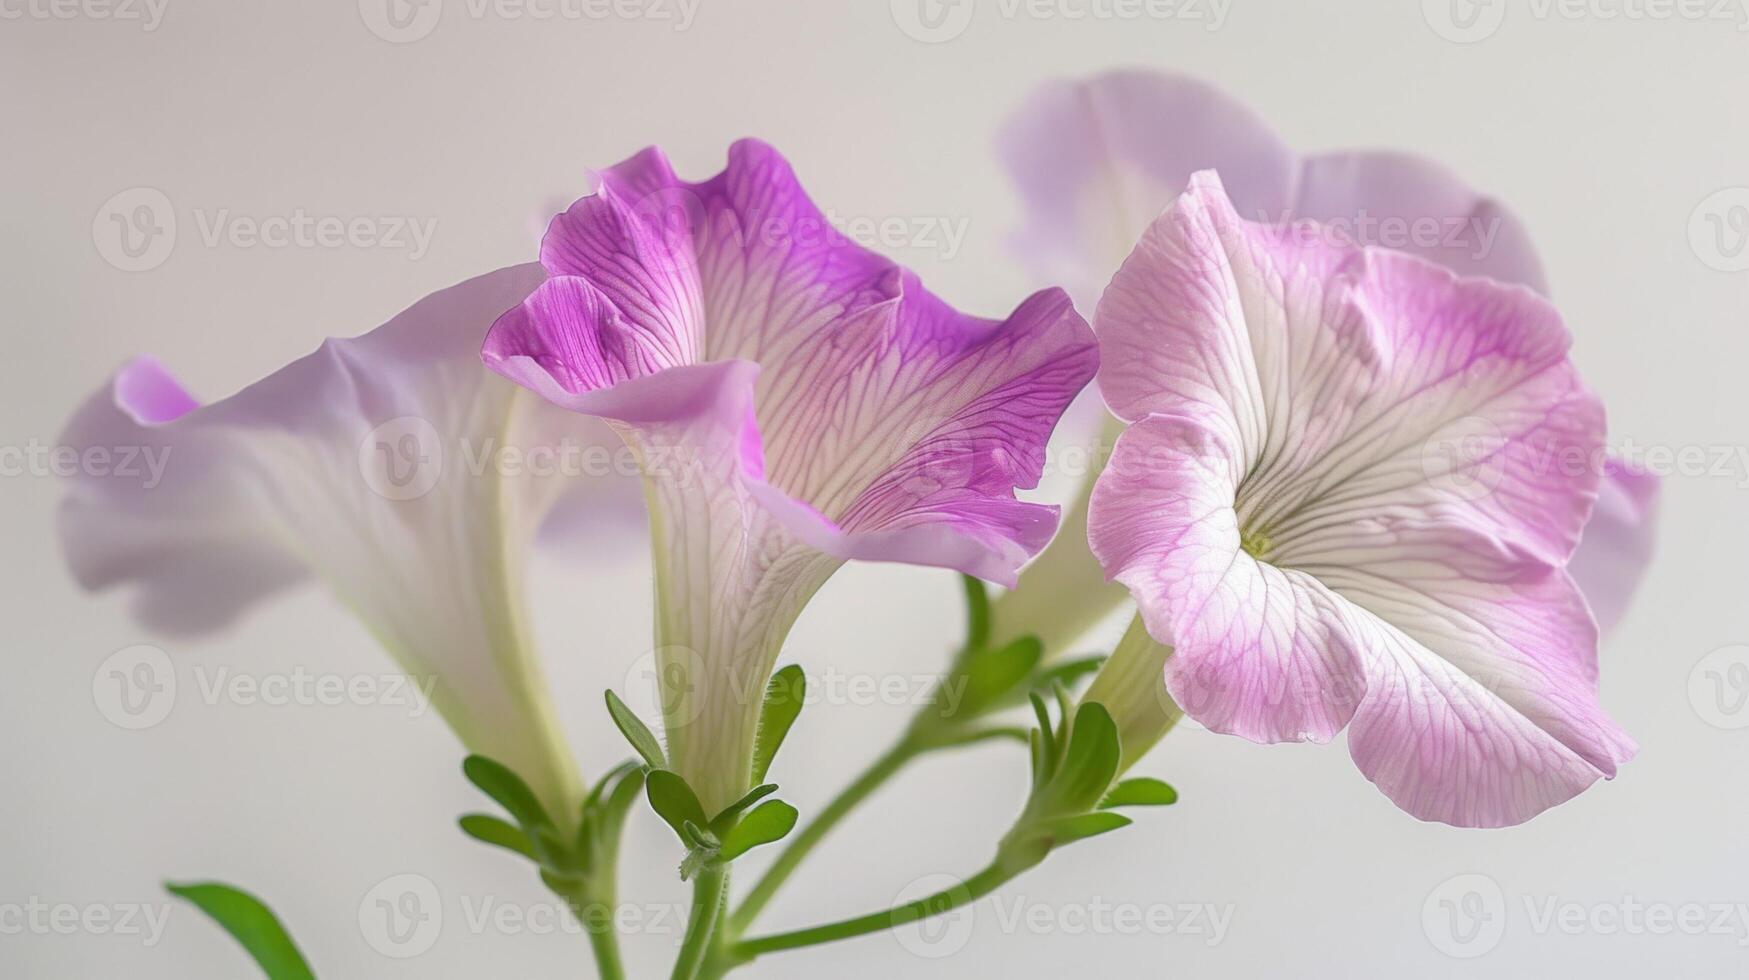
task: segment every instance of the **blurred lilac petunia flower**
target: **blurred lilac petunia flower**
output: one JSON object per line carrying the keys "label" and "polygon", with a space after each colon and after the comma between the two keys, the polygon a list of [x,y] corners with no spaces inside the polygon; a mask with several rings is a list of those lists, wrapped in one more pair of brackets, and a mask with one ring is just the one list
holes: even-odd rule
{"label": "blurred lilac petunia flower", "polygon": [[1403,253],[1334,243],[1310,227],[1245,222],[1224,195],[1219,178],[1205,171],[1146,232],[1099,302],[1100,389],[1126,428],[1092,494],[1089,539],[1105,570],[1130,590],[1152,638],[1174,649],[1165,662],[1167,689],[1186,713],[1213,730],[1262,742],[1327,740],[1346,727],[1357,767],[1400,806],[1417,817],[1464,827],[1520,823],[1614,772],[1636,749],[1597,703],[1597,628],[1565,566],[1592,511],[1601,476],[1592,466],[1565,468],[1550,461],[1594,459],[1603,446],[1603,410],[1568,360],[1569,335],[1553,307],[1529,290],[1454,274]]}
{"label": "blurred lilac petunia flower", "polygon": [[840,236],[806,196],[785,160],[766,144],[744,140],[732,146],[726,171],[703,183],[681,182],[659,150],[649,149],[604,173],[598,191],[555,218],[541,249],[549,280],[493,327],[483,353],[489,366],[561,406],[608,419],[644,458],[656,569],[658,674],[670,761],[713,814],[748,790],[761,695],[784,638],[806,602],[843,561],[861,559],[941,566],[1011,585],[1019,566],[1043,547],[1056,527],[1057,508],[1018,502],[1012,491],[1037,483],[1049,435],[1063,409],[1091,377],[1098,361],[1091,332],[1060,289],[1036,293],[1003,322],[961,315],[922,288],[914,274]]}
{"label": "blurred lilac petunia flower", "polygon": [[[1547,293],[1543,269],[1525,226],[1498,203],[1475,192],[1443,166],[1422,158],[1394,152],[1340,152],[1300,157],[1290,150],[1255,113],[1215,88],[1182,76],[1137,70],[1045,84],[1003,125],[997,144],[1025,202],[1026,223],[1014,239],[1015,252],[1040,278],[1066,284],[1079,309],[1087,314],[1141,234],[1199,169],[1218,172],[1237,213],[1247,220],[1273,224],[1311,220],[1326,239],[1406,251],[1465,276],[1483,276]],[[997,602],[998,629],[1005,635],[1038,633],[1054,653],[1119,608],[1124,592],[1098,579],[1097,564],[1085,547],[1086,496],[1098,467],[1093,467],[1056,540],[1023,575],[1021,589]],[[1656,479],[1617,459],[1604,465],[1604,504],[1598,507],[1571,568],[1606,633],[1623,615],[1651,555],[1658,484]],[[1089,442],[1097,455],[1108,451],[1118,428],[1091,398],[1084,398],[1060,438]]]}
{"label": "blurred lilac petunia flower", "polygon": [[611,454],[625,452],[605,426],[546,405],[481,367],[477,352],[491,321],[545,278],[538,264],[483,275],[433,294],[365,336],[335,340],[226,399],[202,406],[151,358],[128,364],[76,414],[62,441],[73,447],[139,447],[164,463],[159,482],[85,473],[71,481],[59,515],[60,536],[72,571],[84,587],[134,586],[137,614],[149,626],[175,635],[203,634],[224,626],[259,600],[313,576],[332,588],[417,682],[430,682],[433,703],[468,748],[509,765],[528,781],[559,821],[576,820],[580,778],[557,727],[525,619],[521,584],[527,547],[538,529],[610,524],[637,499],[637,481],[614,475]]}

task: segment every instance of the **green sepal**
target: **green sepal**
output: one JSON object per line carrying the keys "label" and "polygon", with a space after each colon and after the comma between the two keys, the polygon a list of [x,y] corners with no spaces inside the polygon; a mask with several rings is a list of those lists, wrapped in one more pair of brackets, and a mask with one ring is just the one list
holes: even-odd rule
{"label": "green sepal", "polygon": [[1040,671],[1035,678],[1035,685],[1047,687],[1059,684],[1072,688],[1083,678],[1095,674],[1108,658],[1104,655],[1091,655],[1062,661]]}
{"label": "green sepal", "polygon": [[766,796],[775,791],[779,787],[774,783],[766,783],[752,789],[740,799],[713,817],[709,826],[715,832],[722,833],[730,826],[738,815]]}
{"label": "green sepal", "polygon": [[1178,801],[1178,794],[1174,787],[1160,780],[1148,777],[1137,777],[1121,781],[1107,793],[1098,806],[1102,810],[1127,806],[1159,806],[1172,805]]}
{"label": "green sepal", "polygon": [[1053,848],[1093,837],[1127,826],[1133,822],[1128,816],[1110,812],[1095,812],[1057,818],[1031,827],[1029,835],[1049,847]]}
{"label": "green sepal", "polygon": [[533,861],[540,862],[532,845],[523,830],[497,817],[484,814],[470,814],[459,818],[460,829],[469,836],[484,843],[506,849],[522,855]]}
{"label": "green sepal", "polygon": [[795,827],[798,817],[796,807],[779,800],[769,800],[748,812],[724,834],[719,860],[730,861],[756,847],[783,839]]}
{"label": "green sepal", "polygon": [[1057,812],[1080,813],[1093,809],[1109,790],[1121,763],[1121,747],[1116,725],[1105,707],[1095,702],[1081,704],[1068,731],[1068,743],[1058,775],[1050,790]]}
{"label": "green sepal", "polygon": [[279,919],[261,900],[246,892],[223,883],[205,882],[184,884],[165,883],[167,891],[194,904],[215,921],[240,944],[270,980],[314,980],[314,974]]}
{"label": "green sepal", "polygon": [[667,761],[660,743],[651,731],[612,690],[607,690],[604,695],[608,711],[615,725],[646,764],[653,769],[667,768]]}
{"label": "green sepal", "polygon": [[552,826],[553,822],[534,793],[520,777],[503,764],[481,755],[470,755],[464,760],[463,771],[469,781],[503,807],[525,829]]}
{"label": "green sepal", "polygon": [[645,779],[645,792],[652,808],[672,828],[683,844],[689,844],[685,826],[689,822],[701,827],[709,823],[698,798],[683,777],[668,769],[651,769]]}
{"label": "green sepal", "polygon": [[1023,636],[995,649],[975,648],[942,683],[958,685],[961,689],[959,699],[951,712],[943,711],[942,718],[973,718],[995,708],[1022,688],[1037,667],[1044,654],[1042,643],[1036,636]]}
{"label": "green sepal", "polygon": [[752,776],[755,782],[763,782],[778,751],[802,709],[805,700],[806,682],[805,673],[799,665],[791,664],[776,672],[768,683],[761,711],[753,758]]}

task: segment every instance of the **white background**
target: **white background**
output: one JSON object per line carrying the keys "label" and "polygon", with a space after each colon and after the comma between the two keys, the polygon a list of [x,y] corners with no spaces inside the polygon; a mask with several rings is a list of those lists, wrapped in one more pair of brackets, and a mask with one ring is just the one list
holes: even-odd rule
{"label": "white background", "polygon": [[[658,142],[690,178],[714,173],[733,138],[757,134],[784,150],[817,200],[844,216],[938,216],[967,223],[958,255],[924,247],[895,252],[960,307],[1002,313],[1032,287],[1003,250],[1018,208],[990,148],[993,127],[1040,79],[1133,65],[1190,72],[1232,90],[1302,150],[1393,146],[1432,155],[1510,204],[1531,226],[1577,340],[1576,358],[1609,405],[1616,444],[1733,449],[1749,444],[1744,305],[1749,275],[1710,269],[1689,242],[1691,212],[1716,191],[1749,185],[1749,37],[1735,20],[1607,17],[1615,1],[1566,13],[1516,2],[1491,35],[1468,45],[1442,37],[1414,1],[1233,2],[1219,31],[1204,18],[1083,18],[1004,12],[1000,0],[978,0],[960,36],[930,45],[901,32],[886,0],[703,0],[686,31],[671,18],[539,19],[446,6],[428,37],[397,45],[372,33],[356,4],[169,0],[157,29],[0,0],[0,218],[0,446],[51,443],[73,407],[127,356],[153,351],[204,396],[225,395],[336,334],[360,333],[434,288],[533,255],[535,216],[585,187],[585,172]],[[1067,850],[972,913],[967,936],[916,953],[888,935],[767,959],[748,972],[762,977],[1159,976],[1198,977],[1737,978],[1749,962],[1749,926],[1736,917],[1723,935],[1640,934],[1606,917],[1620,906],[1749,903],[1747,731],[1711,725],[1690,696],[1691,671],[1713,650],[1749,640],[1747,471],[1736,462],[1727,474],[1669,478],[1657,559],[1635,609],[1603,650],[1603,702],[1645,748],[1617,779],[1518,829],[1478,833],[1413,822],[1355,773],[1342,746],[1261,748],[1197,731],[1177,732],[1140,767],[1177,784],[1184,801],[1120,833]],[[159,880],[215,877],[254,889],[280,910],[324,978],[587,976],[582,938],[470,929],[468,914],[484,903],[549,903],[525,866],[462,839],[452,821],[479,801],[458,775],[459,749],[441,722],[385,707],[208,706],[185,696],[161,725],[133,733],[108,724],[93,705],[92,673],[113,650],[147,641],[117,596],[82,596],[70,582],[52,535],[53,479],[0,477],[0,603],[7,638],[0,682],[0,905],[163,903]],[[850,821],[768,912],[768,927],[794,927],[883,907],[920,877],[977,869],[1019,802],[1026,770],[1019,752],[994,746],[921,765]],[[647,564],[636,543],[606,536],[584,563],[542,559],[534,596],[541,637],[570,738],[591,775],[627,755],[598,704],[648,646]],[[928,673],[941,665],[960,625],[951,575],[868,565],[841,571],[799,622],[788,653],[816,672]],[[158,944],[119,935],[0,934],[0,974],[33,978],[247,976],[252,969],[217,927],[176,907]],[[165,645],[189,687],[196,669],[378,673],[389,662],[328,597],[313,590],[274,602],[216,640]],[[405,249],[206,246],[193,220],[226,207],[238,215],[405,216],[438,222],[429,252],[413,261]],[[778,764],[784,795],[810,813],[904,721],[905,706],[814,705]],[[111,194],[143,185],[163,191],[183,222],[174,251],[154,270],[120,272],[94,246],[92,219]],[[360,932],[359,904],[379,881],[409,872],[436,885],[445,917],[431,951],[407,961],[382,957]],[[1499,943],[1473,962],[1447,957],[1423,921],[1463,874],[1498,886]],[[1213,905],[1232,914],[1226,933],[1079,931],[1074,916],[1097,905]],[[627,839],[624,891],[632,901],[680,901],[672,840],[645,814]],[[629,938],[633,976],[665,976],[673,933]],[[1550,901],[1603,912],[1573,933],[1535,924]],[[1053,926],[1008,925],[1016,899],[1048,909]]]}

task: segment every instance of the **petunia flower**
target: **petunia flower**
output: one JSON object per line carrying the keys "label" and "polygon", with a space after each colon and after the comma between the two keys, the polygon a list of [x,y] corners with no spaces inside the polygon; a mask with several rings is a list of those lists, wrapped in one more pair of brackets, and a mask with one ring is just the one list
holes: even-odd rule
{"label": "petunia flower", "polygon": [[1453,274],[1403,253],[1339,243],[1312,226],[1246,223],[1206,171],[1147,231],[1100,301],[1095,320],[1102,356],[1100,391],[1126,427],[1092,495],[1089,540],[1105,570],[1130,590],[1151,636],[1174,649],[1165,666],[1166,687],[1187,713],[1212,730],[1263,742],[1329,740],[1346,727],[1356,766],[1397,804],[1416,817],[1469,827],[1520,823],[1614,773],[1636,748],[1598,706],[1595,622],[1566,569],[1597,495],[1605,417],[1568,359],[1569,336],[1554,308],[1528,289]]}
{"label": "petunia flower", "polygon": [[1060,289],[1034,294],[1003,322],[962,315],[923,289],[914,274],[840,236],[803,192],[787,163],[769,146],[746,140],[733,145],[726,170],[702,184],[680,181],[660,151],[649,149],[604,173],[599,190],[554,219],[541,251],[549,280],[494,326],[483,353],[489,366],[562,406],[608,419],[652,465],[646,475],[656,569],[658,670],[669,759],[712,813],[748,790],[761,695],[779,648],[804,604],[844,560],[862,559],[947,567],[1008,585],[1056,528],[1057,508],[1016,501],[1013,490],[1037,483],[1046,441],[1062,410],[1091,377],[1098,359],[1091,333]]}
{"label": "petunia flower", "polygon": [[[998,147],[1023,197],[1027,222],[1014,240],[1015,251],[1034,274],[1065,284],[1081,310],[1088,313],[1137,239],[1198,170],[1217,170],[1238,213],[1248,220],[1275,224],[1316,220],[1326,237],[1409,252],[1466,276],[1483,276],[1548,292],[1542,267],[1525,226],[1500,204],[1475,192],[1439,163],[1395,152],[1341,152],[1298,157],[1251,110],[1216,89],[1189,78],[1147,71],[1121,71],[1084,80],[1052,82],[1036,91],[1002,128]],[[1104,582],[1085,543],[1086,504],[1098,466],[1085,473],[1079,497],[1066,511],[1060,535],[1026,571],[1019,589],[997,601],[995,616],[999,636],[1039,634],[1050,651],[1059,652],[1123,604],[1124,590]],[[1617,459],[1605,465],[1603,495],[1571,566],[1606,633],[1625,611],[1651,553],[1658,481]],[[1122,427],[1095,404],[1071,411],[1079,426],[1059,437],[1090,444],[1095,460],[1108,450]]]}
{"label": "petunia flower", "polygon": [[559,820],[576,819],[580,777],[558,729],[524,615],[522,577],[528,544],[549,513],[576,516],[582,511],[612,511],[635,480],[615,476],[618,441],[604,426],[552,408],[482,368],[477,353],[489,323],[543,280],[539,265],[525,265],[484,275],[431,295],[365,336],[335,340],[226,399],[202,406],[153,359],[129,363],[75,415],[62,441],[73,447],[133,447],[164,461],[160,482],[84,474],[70,484],[59,515],[60,536],[71,569],[86,588],[132,586],[138,618],[155,629],[180,635],[212,633],[266,597],[312,577],[327,583],[416,680],[433,682],[433,703],[469,750],[505,763],[528,781]]}

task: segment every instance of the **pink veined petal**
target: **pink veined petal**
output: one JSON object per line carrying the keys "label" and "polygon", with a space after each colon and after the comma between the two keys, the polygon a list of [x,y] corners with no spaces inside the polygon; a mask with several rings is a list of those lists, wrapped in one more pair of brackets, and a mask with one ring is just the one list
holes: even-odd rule
{"label": "pink veined petal", "polygon": [[1243,223],[1210,175],[1201,175],[1145,236],[1102,300],[1096,320],[1105,354],[1101,386],[1118,415],[1134,420],[1094,494],[1089,537],[1107,572],[1130,587],[1155,638],[1177,644],[1167,683],[1188,713],[1213,727],[1261,740],[1328,737],[1353,715],[1352,747],[1361,769],[1406,810],[1430,820],[1491,826],[1522,821],[1613,772],[1634,749],[1596,703],[1596,626],[1563,566],[1576,546],[1596,493],[1603,413],[1567,361],[1567,335],[1554,311],[1528,290],[1463,278],[1406,255],[1344,245],[1311,228]]}
{"label": "pink veined petal", "polygon": [[[1548,293],[1542,266],[1523,222],[1497,202],[1476,192],[1445,167],[1425,158],[1396,152],[1345,152],[1306,157],[1300,168],[1290,219],[1314,221],[1360,245],[1383,247],[1409,253],[1465,276],[1479,276],[1528,287],[1540,293]],[[1249,215],[1234,198],[1239,214],[1250,219],[1282,221],[1282,216]]]}
{"label": "pink veined petal", "polygon": [[1613,457],[1606,462],[1598,499],[1568,568],[1589,603],[1603,634],[1607,635],[1622,618],[1648,566],[1653,551],[1660,483],[1657,477]]}
{"label": "pink veined petal", "polygon": [[[468,747],[517,768],[551,806],[572,806],[578,776],[556,737],[521,624],[520,557],[545,516],[559,510],[588,511],[592,500],[623,498],[637,483],[608,474],[591,480],[587,456],[619,443],[603,425],[542,404],[481,368],[477,348],[494,316],[529,293],[544,275],[529,264],[484,275],[432,295],[365,336],[335,341],[221,401],[201,406],[153,360],[135,361],[79,409],[62,440],[72,446],[138,447],[164,461],[159,480],[141,481],[82,475],[69,483],[57,527],[74,576],[87,588],[129,587],[140,619],[153,628],[176,634],[204,633],[231,623],[257,601],[312,576],[331,586],[418,680],[431,679],[435,704]],[[574,451],[575,469],[558,457],[549,469],[535,470],[533,451]]]}
{"label": "pink veined petal", "polygon": [[1013,490],[1037,484],[1050,429],[1097,364],[1091,334],[1061,291],[1040,292],[1002,322],[965,316],[930,295],[909,272],[843,238],[808,199],[785,161],[765,145],[746,140],[732,147],[727,169],[704,183],[681,183],[654,149],[602,174],[601,190],[556,219],[542,249],[551,279],[495,325],[482,352],[488,365],[560,406],[609,419],[646,461],[659,597],[657,644],[687,682],[664,702],[664,725],[672,760],[709,807],[724,807],[745,791],[762,687],[785,635],[808,598],[843,560],[854,558],[944,566],[1005,583],[1049,539],[1057,509],[1016,501]]}
{"label": "pink veined petal", "polygon": [[1212,730],[1263,742],[1328,741],[1348,723],[1363,685],[1361,655],[1344,621],[1341,601],[1311,575],[1262,563],[1241,549],[1241,534],[1231,502],[1242,474],[1236,449],[1219,428],[1208,428],[1194,418],[1153,415],[1134,424],[1121,436],[1092,496],[1090,518],[1090,544],[1110,575],[1130,588],[1152,636],[1176,649],[1166,666],[1167,688],[1184,711]]}
{"label": "pink veined petal", "polygon": [[1042,279],[1066,282],[1079,308],[1089,310],[1135,240],[1198,170],[1219,170],[1243,213],[1280,213],[1292,207],[1291,188],[1297,163],[1292,153],[1254,113],[1219,90],[1188,77],[1132,69],[1083,80],[1056,81],[1040,86],[1000,128],[997,148],[1023,198],[1028,222],[1015,237],[1015,253]]}

